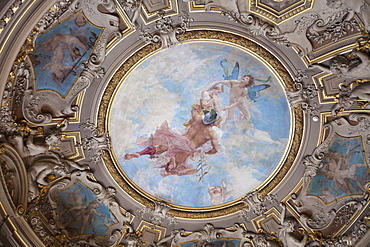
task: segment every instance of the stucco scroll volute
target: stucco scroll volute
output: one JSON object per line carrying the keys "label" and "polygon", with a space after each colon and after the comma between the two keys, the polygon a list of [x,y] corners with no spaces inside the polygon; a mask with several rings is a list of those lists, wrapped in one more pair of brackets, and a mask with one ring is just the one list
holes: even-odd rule
{"label": "stucco scroll volute", "polygon": [[[363,113],[353,113],[346,117],[337,118],[327,122],[324,127],[327,131],[325,138],[321,144],[314,150],[312,154],[305,157],[301,162],[305,167],[305,171],[303,177],[303,184],[300,194],[292,194],[292,205],[298,212],[300,216],[300,221],[308,230],[325,232],[330,227],[339,229],[352,220],[352,217],[363,211],[369,197],[369,186],[368,181],[359,181],[354,173],[358,168],[363,167],[369,163],[370,156],[363,154],[364,164],[357,163],[349,164],[349,159],[353,153],[361,153],[366,154],[370,152],[369,137],[370,119],[370,115]],[[309,195],[308,192],[312,181],[315,176],[318,176],[318,170],[326,165],[326,170],[320,170],[324,175],[333,181],[337,190],[341,189],[350,195],[327,201],[317,196]],[[361,143],[354,147],[350,145],[348,154],[343,156],[337,163],[335,155],[339,156],[339,153],[331,149],[333,140],[337,136],[342,140],[358,138]],[[351,188],[355,185],[348,184],[345,179],[352,179],[363,193],[353,193]],[[354,151],[354,149],[361,147],[363,151],[361,152]]]}
{"label": "stucco scroll volute", "polygon": [[177,224],[176,218],[169,214],[168,213],[168,212],[172,207],[162,202],[154,201],[155,209],[147,208],[138,209],[139,215],[142,219],[144,216],[144,214],[149,214],[149,222],[155,225],[161,226],[160,225],[166,220],[168,220],[169,224],[169,225],[173,225]]}
{"label": "stucco scroll volute", "polygon": [[243,244],[248,241],[244,236],[246,232],[244,228],[241,225],[237,224],[234,225],[233,229],[228,230],[219,228],[215,228],[212,224],[207,224],[203,226],[203,230],[187,234],[186,235],[184,229],[176,233],[171,242],[171,247],[180,247],[182,243],[190,242],[194,241],[198,241],[197,246],[202,246],[206,243],[211,241],[214,239],[226,238],[235,239],[241,239],[240,246],[244,246]]}
{"label": "stucco scroll volute", "polygon": [[[119,18],[111,13],[115,11],[115,5],[113,1],[75,1],[72,3],[68,2],[56,9],[58,11],[49,11],[40,22],[38,27],[30,34],[29,40],[36,40],[40,34],[40,30],[44,30],[48,31],[52,30],[51,24],[55,22],[48,20],[52,17],[63,23],[60,17],[75,13],[82,12],[85,18],[95,26],[102,30],[99,36],[95,39],[94,44],[89,44],[93,49],[87,61],[82,61],[81,65],[83,68],[77,79],[70,88],[64,97],[58,92],[50,90],[39,90],[34,85],[33,81],[29,80],[23,98],[23,115],[28,121],[34,124],[50,123],[53,117],[69,117],[74,115],[79,108],[75,103],[78,95],[92,83],[95,78],[100,78],[104,75],[104,71],[101,65],[104,60],[106,52],[106,47],[109,40],[113,35],[120,39],[121,35],[119,28]],[[102,13],[98,8],[99,4],[105,8],[107,13]],[[57,58],[55,53],[53,59],[54,64]],[[51,38],[57,39],[58,33]],[[51,49],[45,45],[43,49]],[[43,69],[47,69],[45,65]]]}
{"label": "stucco scroll volute", "polygon": [[264,195],[260,195],[257,190],[256,192],[251,192],[247,194],[243,200],[247,205],[241,210],[239,214],[239,218],[247,222],[251,219],[251,214],[253,214],[257,216],[262,215],[268,210],[267,206],[268,204],[272,205],[272,204],[277,202],[276,197],[276,195],[272,194]]}
{"label": "stucco scroll volute", "polygon": [[88,119],[84,122],[83,122],[78,126],[81,128],[81,132],[83,136],[82,141],[82,143],[76,145],[78,146],[82,146],[82,147],[85,151],[90,159],[93,163],[97,163],[101,158],[104,155],[103,150],[109,150],[110,148],[111,143],[110,138],[107,132],[106,132],[102,135],[100,134],[98,130],[93,123],[90,122],[90,119]]}
{"label": "stucco scroll volute", "polygon": [[[302,81],[300,80],[295,82],[294,87],[296,91],[290,91],[286,90],[287,97],[289,102],[291,106],[300,105],[301,109],[305,111],[306,113],[310,115],[311,119],[314,121],[318,121],[320,117],[318,117],[322,107],[316,102],[314,101],[317,99],[319,88],[318,90],[314,84],[309,84],[306,86],[304,86]],[[303,75],[298,75],[298,79],[299,78]]]}
{"label": "stucco scroll volute", "polygon": [[174,46],[180,43],[176,36],[177,35],[181,35],[185,33],[193,19],[189,17],[187,12],[183,11],[183,15],[180,16],[181,24],[179,25],[174,25],[174,20],[169,17],[164,17],[164,12],[159,12],[160,20],[156,21],[155,30],[159,30],[153,34],[149,33],[149,29],[145,29],[141,28],[139,29],[140,33],[139,39],[143,40],[148,43],[157,44],[161,43],[161,49],[169,48]]}

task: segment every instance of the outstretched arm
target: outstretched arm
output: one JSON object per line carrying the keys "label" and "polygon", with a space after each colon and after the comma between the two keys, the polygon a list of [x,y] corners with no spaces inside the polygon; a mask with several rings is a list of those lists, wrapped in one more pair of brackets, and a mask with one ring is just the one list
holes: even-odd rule
{"label": "outstretched arm", "polygon": [[223,191],[225,191],[227,189],[226,184],[224,178],[222,181],[221,179],[222,188],[223,186]]}
{"label": "outstretched arm", "polygon": [[53,63],[54,62],[51,62],[45,65],[45,66],[40,69],[42,70],[46,70],[46,68],[51,67]]}
{"label": "outstretched arm", "polygon": [[234,80],[222,80],[224,81],[219,81],[213,82],[213,85],[220,84],[222,84],[230,87],[232,84],[233,83],[238,81]]}

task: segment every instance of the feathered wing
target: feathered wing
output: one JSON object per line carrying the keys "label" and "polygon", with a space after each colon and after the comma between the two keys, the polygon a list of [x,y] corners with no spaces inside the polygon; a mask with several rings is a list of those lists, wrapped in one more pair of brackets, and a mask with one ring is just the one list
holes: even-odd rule
{"label": "feathered wing", "polygon": [[262,84],[260,85],[255,85],[249,88],[248,89],[248,96],[251,100],[255,102],[256,100],[259,96],[259,92],[270,87],[270,85],[268,84]]}
{"label": "feathered wing", "polygon": [[224,80],[237,80],[239,76],[239,64],[240,63],[236,62],[234,67],[230,75],[229,72],[228,68],[224,63],[228,61],[225,59],[223,59],[220,63],[224,71]]}

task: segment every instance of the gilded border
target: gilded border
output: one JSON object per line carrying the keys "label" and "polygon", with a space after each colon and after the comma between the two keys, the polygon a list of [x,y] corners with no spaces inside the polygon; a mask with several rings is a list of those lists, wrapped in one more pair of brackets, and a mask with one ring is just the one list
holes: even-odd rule
{"label": "gilded border", "polygon": [[[245,47],[264,58],[275,70],[282,80],[287,90],[294,91],[294,83],[288,72],[280,61],[263,47],[248,39],[239,35],[220,31],[201,30],[187,31],[183,36],[178,37],[179,41],[198,40],[218,40]],[[135,53],[125,61],[112,77],[105,90],[99,106],[97,121],[97,127],[101,134],[107,130],[107,123],[108,111],[116,89],[119,85],[121,78],[133,68],[137,62],[154,52],[160,49],[160,45],[146,45]],[[303,112],[298,106],[293,109],[293,125],[292,140],[288,154],[279,170],[271,180],[260,190],[260,194],[265,195],[272,191],[281,181],[291,168],[298,153],[303,134]],[[230,205],[212,209],[198,210],[179,208],[174,207],[168,213],[174,216],[181,218],[200,219],[220,217],[232,214],[241,210],[246,204],[240,200]],[[103,161],[107,169],[111,175],[123,190],[136,201],[149,208],[154,208],[154,204],[152,200],[133,188],[125,178],[120,170],[116,165],[109,152],[104,152]]]}

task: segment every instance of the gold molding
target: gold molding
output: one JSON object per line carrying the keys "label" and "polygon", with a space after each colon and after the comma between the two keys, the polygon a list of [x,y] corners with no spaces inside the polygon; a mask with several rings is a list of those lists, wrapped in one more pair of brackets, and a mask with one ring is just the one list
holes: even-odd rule
{"label": "gold molding", "polygon": [[[231,33],[219,31],[201,30],[187,31],[183,36],[178,37],[179,41],[203,40],[220,41],[245,48],[261,57],[273,68],[283,84],[286,90],[294,91],[294,83],[289,73],[279,59],[277,58],[264,48],[253,41],[239,35]],[[111,105],[122,78],[126,76],[136,65],[136,64],[160,49],[160,45],[152,45],[150,44],[143,47],[135,53],[130,56],[118,69],[108,84],[103,94],[99,107],[97,118],[97,128],[102,134],[108,130],[109,114],[109,109]],[[260,194],[265,195],[271,192],[284,178],[292,166],[298,153],[303,135],[303,112],[298,105],[292,111],[292,126],[291,140],[284,159],[275,172],[272,178],[263,185],[260,190]],[[245,203],[240,198],[231,203],[209,208],[186,208],[174,205],[170,205],[173,207],[168,213],[176,217],[183,218],[200,219],[220,217],[232,214],[238,212],[245,207]],[[104,152],[103,161],[108,171],[112,177],[124,191],[136,201],[149,208],[154,208],[153,198],[146,195],[142,191],[135,189],[124,175],[122,170],[118,164],[116,164],[110,152]]]}

